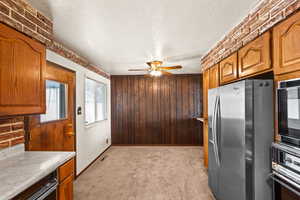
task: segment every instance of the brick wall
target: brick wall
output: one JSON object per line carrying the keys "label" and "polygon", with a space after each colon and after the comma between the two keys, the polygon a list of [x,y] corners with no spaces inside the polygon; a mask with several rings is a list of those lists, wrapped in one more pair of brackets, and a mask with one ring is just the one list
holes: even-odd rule
{"label": "brick wall", "polygon": [[5,148],[16,145],[22,143],[24,143],[24,117],[12,117],[8,118],[1,118],[0,121],[0,150],[4,148]]}
{"label": "brick wall", "polygon": [[216,64],[251,41],[271,28],[276,24],[284,19],[293,13],[300,9],[300,0],[262,0],[249,14],[220,41],[201,59],[202,71]]}
{"label": "brick wall", "polygon": [[76,63],[109,79],[110,75],[102,70],[101,68],[93,65],[86,59],[70,49],[63,45],[55,41],[53,37],[53,25],[52,21],[30,5],[24,0],[0,0],[0,22],[4,23],[23,33],[32,38],[46,45],[47,48]]}

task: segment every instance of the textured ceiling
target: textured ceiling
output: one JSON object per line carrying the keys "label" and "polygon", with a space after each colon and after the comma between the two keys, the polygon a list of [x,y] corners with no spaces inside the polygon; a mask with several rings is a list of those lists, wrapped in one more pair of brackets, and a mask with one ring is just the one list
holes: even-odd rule
{"label": "textured ceiling", "polygon": [[258,0],[162,0],[90,0],[86,1],[80,0],[28,0],[29,3],[54,20],[54,37],[59,41],[78,52],[78,53],[87,58],[94,64],[101,67],[107,72],[113,74],[137,74],[133,72],[128,72],[128,68],[142,68],[146,67],[145,62],[155,59],[164,60],[166,64],[179,64],[183,65],[184,69],[175,71],[175,73],[200,73],[200,58],[235,25],[241,21],[257,3]]}

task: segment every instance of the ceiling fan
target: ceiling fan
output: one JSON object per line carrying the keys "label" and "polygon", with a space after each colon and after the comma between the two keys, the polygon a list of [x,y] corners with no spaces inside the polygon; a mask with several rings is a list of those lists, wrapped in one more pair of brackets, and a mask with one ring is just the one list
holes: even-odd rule
{"label": "ceiling fan", "polygon": [[129,69],[129,71],[145,71],[149,72],[149,75],[156,76],[167,75],[171,75],[172,73],[165,71],[167,70],[180,69],[183,67],[179,65],[173,66],[162,66],[163,62],[161,61],[152,61],[145,64],[149,65],[149,68],[143,69]]}

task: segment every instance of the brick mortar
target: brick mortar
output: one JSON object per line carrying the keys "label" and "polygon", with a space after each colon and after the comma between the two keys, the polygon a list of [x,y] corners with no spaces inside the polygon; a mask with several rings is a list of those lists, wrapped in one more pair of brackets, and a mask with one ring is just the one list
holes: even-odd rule
{"label": "brick mortar", "polygon": [[[1,131],[0,136],[2,136],[6,135],[10,138],[0,139],[0,149],[10,147],[16,144],[18,144],[22,142],[23,139],[23,142],[25,138],[24,119],[25,118],[14,117],[10,117],[8,118],[1,118],[1,120],[5,119],[4,121],[0,121],[0,127],[10,127],[10,131],[2,132]],[[21,128],[14,130],[11,128],[16,125],[23,125]],[[20,136],[14,137],[16,136],[15,134],[21,132],[23,132],[24,133]],[[17,141],[17,140],[21,140],[22,141]]]}
{"label": "brick mortar", "polygon": [[[88,69],[110,80],[110,75],[104,71],[99,67],[92,64],[85,58],[81,56],[77,53],[66,47],[62,44],[56,41],[53,36],[53,24],[52,20],[45,16],[37,10],[30,5],[26,0],[0,0],[0,5],[4,5],[9,10],[8,14],[4,11],[0,9],[0,22],[1,22],[9,26],[46,45],[46,48]],[[34,20],[29,19],[27,12],[35,18]]]}
{"label": "brick mortar", "polygon": [[[244,19],[227,34],[212,48],[202,57],[201,61],[202,71],[203,71],[213,66],[234,52],[235,52],[252,41],[265,32],[273,28],[277,24],[285,19],[289,16],[294,13],[300,9],[300,0],[261,0],[255,7]],[[267,19],[262,19],[264,17]]]}

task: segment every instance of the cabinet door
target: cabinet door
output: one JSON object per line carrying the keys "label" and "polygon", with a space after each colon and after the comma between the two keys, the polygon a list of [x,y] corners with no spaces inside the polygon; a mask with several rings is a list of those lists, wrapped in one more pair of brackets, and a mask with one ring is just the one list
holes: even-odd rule
{"label": "cabinet door", "polygon": [[10,28],[0,23],[0,116],[17,115],[43,113],[45,112],[45,95],[43,75],[45,70],[45,47],[41,44]]}
{"label": "cabinet door", "polygon": [[220,63],[220,83],[223,84],[231,82],[237,79],[238,78],[237,69],[237,53],[235,53],[233,54],[222,61]]}
{"label": "cabinet door", "polygon": [[67,178],[61,183],[60,182],[59,189],[59,196],[58,200],[72,200],[73,198],[73,175],[72,175]]}
{"label": "cabinet door", "polygon": [[274,68],[275,74],[281,74],[298,70],[300,70],[300,44],[299,46],[300,40],[300,11],[298,13],[292,16],[283,22],[276,26],[273,30],[273,40],[274,52],[273,50]]}
{"label": "cabinet door", "polygon": [[203,118],[207,119],[208,117],[208,96],[209,80],[209,70],[207,70],[203,72]]}
{"label": "cabinet door", "polygon": [[203,145],[204,161],[204,165],[207,169],[208,167],[208,142],[209,144],[208,139],[209,141],[208,136],[208,121],[206,118],[203,123],[203,142],[204,140]]}
{"label": "cabinet door", "polygon": [[239,77],[244,77],[258,73],[267,70],[271,68],[270,49],[270,32],[267,32],[255,40],[248,44],[246,46],[239,50],[238,55]]}
{"label": "cabinet door", "polygon": [[219,85],[219,66],[217,63],[216,65],[210,68],[209,71],[209,89],[218,87]]}

